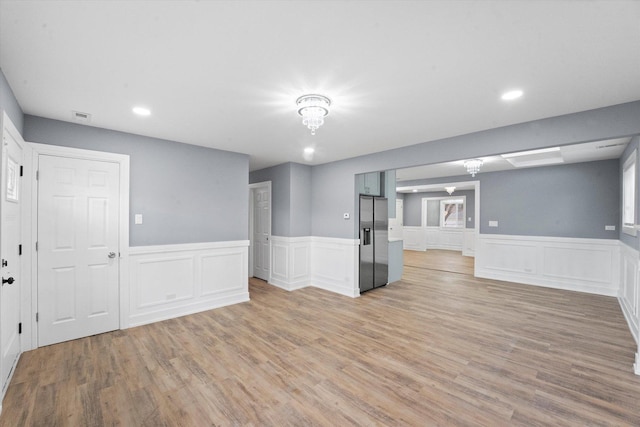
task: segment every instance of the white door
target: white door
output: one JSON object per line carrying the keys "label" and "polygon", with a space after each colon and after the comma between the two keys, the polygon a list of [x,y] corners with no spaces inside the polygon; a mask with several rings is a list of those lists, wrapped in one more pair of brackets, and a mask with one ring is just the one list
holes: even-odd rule
{"label": "white door", "polygon": [[253,228],[254,256],[254,267],[253,276],[265,280],[269,280],[270,266],[270,245],[271,221],[270,188],[267,186],[253,189],[253,214],[254,224]]}
{"label": "white door", "polygon": [[403,224],[403,215],[404,217],[403,209],[403,200],[401,199],[396,199],[396,217],[398,220],[398,225],[402,230]]}
{"label": "white door", "polygon": [[21,285],[20,276],[21,267],[20,262],[21,225],[22,183],[20,168],[22,160],[24,142],[5,114],[3,121],[2,165],[0,212],[1,217],[0,226],[0,248],[2,284],[0,294],[0,340],[1,350],[0,369],[1,373],[0,382],[3,395],[13,368],[20,352],[19,326],[20,320],[20,289]]}
{"label": "white door", "polygon": [[38,345],[42,346],[119,329],[119,241],[119,164],[105,161],[95,161],[45,155],[40,155],[38,162],[38,329]]}

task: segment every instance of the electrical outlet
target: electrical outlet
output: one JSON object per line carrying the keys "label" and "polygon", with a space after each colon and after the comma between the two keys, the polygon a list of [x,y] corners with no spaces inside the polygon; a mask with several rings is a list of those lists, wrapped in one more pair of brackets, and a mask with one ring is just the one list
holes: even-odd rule
{"label": "electrical outlet", "polygon": [[492,220],[494,221],[489,221],[489,227],[498,227],[498,221]]}
{"label": "electrical outlet", "polygon": [[348,213],[344,213],[343,216],[344,219],[348,219],[350,218],[350,214]]}
{"label": "electrical outlet", "polygon": [[142,214],[135,214],[134,218],[134,222],[137,226],[138,225],[143,223],[143,219]]}
{"label": "electrical outlet", "polygon": [[605,225],[605,230],[608,231],[615,231],[616,227],[615,225]]}

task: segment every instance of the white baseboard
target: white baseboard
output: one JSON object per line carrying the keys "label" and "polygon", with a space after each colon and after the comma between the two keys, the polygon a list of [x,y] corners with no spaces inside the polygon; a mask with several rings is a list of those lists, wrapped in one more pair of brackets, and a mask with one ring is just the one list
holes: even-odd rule
{"label": "white baseboard", "polygon": [[129,303],[128,324],[122,328],[142,325],[242,302],[249,301],[248,284],[248,241],[223,242],[137,247],[132,247],[129,252],[130,262]]}
{"label": "white baseboard", "polygon": [[476,277],[508,281],[525,284],[611,296],[618,296],[620,281],[620,244],[618,240],[544,237],[495,235],[479,234],[475,256],[475,273]]}

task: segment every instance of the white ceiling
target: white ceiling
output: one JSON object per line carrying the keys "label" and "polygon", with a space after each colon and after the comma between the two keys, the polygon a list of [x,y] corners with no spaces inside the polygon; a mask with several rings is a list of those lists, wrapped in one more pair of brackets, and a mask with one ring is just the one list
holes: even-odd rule
{"label": "white ceiling", "polygon": [[[514,170],[518,168],[537,167],[558,164],[568,164],[620,158],[631,139],[627,137],[558,147],[558,151],[550,152],[544,152],[537,154],[533,153],[528,156],[521,155],[533,152],[510,153],[504,153],[505,155],[522,154],[513,158],[518,165],[514,165],[502,156],[489,156],[480,158],[483,162],[479,173],[494,172],[508,170]],[[400,169],[396,171],[396,178],[398,186],[402,188],[401,192],[409,192],[415,187],[404,185],[403,181],[459,176],[468,176],[470,181],[476,179],[467,174],[464,164],[465,160]],[[518,160],[535,158],[535,161],[523,162]],[[442,191],[442,185],[437,189],[431,191]],[[414,188],[424,188],[424,186],[418,186]],[[467,188],[473,188],[472,184]]]}
{"label": "white ceiling", "polygon": [[[72,122],[72,110],[92,114],[90,125],[250,154],[252,170],[289,161],[316,164],[511,124],[617,104],[640,99],[640,1],[192,1],[0,1],[0,65],[25,113]],[[333,106],[324,126],[313,137],[301,124],[294,105],[297,97],[308,92],[330,96]],[[500,99],[501,92],[521,87],[525,96],[509,103]],[[134,104],[150,107],[152,115],[144,119],[130,113]],[[303,148],[312,145],[317,149],[312,161],[303,160]]]}

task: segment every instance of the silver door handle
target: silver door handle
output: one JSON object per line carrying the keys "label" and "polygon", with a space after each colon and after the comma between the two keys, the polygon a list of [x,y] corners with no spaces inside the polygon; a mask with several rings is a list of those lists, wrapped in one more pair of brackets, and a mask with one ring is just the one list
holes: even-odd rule
{"label": "silver door handle", "polygon": [[116,257],[116,253],[114,252],[109,252],[108,257],[109,258],[113,259],[114,258]]}

